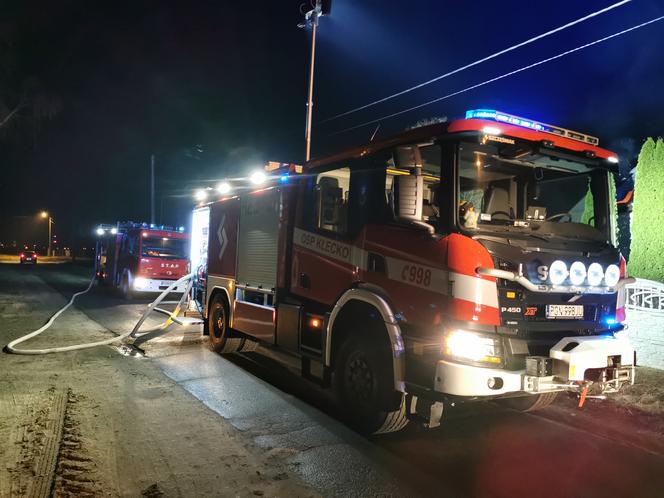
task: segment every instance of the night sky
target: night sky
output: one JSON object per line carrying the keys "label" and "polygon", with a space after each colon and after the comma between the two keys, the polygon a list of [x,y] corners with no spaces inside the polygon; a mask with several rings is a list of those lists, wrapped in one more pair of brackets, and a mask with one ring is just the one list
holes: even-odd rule
{"label": "night sky", "polygon": [[[66,241],[91,233],[94,223],[149,219],[149,156],[155,154],[157,179],[157,222],[173,225],[187,224],[194,189],[231,175],[241,175],[268,160],[302,162],[304,154],[304,118],[308,71],[309,31],[298,28],[301,1],[153,1],[111,2],[4,0],[0,1],[0,100],[11,103],[24,94],[38,103],[46,116],[38,120],[28,105],[0,133],[0,219],[21,215],[30,217],[45,208],[55,216],[57,231]],[[492,2],[333,0],[332,16],[321,19],[318,39],[314,122],[391,94],[478,59],[610,5],[617,1]],[[377,135],[388,136],[426,117],[460,117],[468,108],[489,107],[600,136],[600,143],[631,159],[645,136],[664,134],[664,21],[491,84],[382,122]],[[594,19],[396,99],[337,120],[314,125],[313,156],[367,141],[377,124],[342,133],[344,129],[459,90],[663,15],[664,0],[635,0]]]}

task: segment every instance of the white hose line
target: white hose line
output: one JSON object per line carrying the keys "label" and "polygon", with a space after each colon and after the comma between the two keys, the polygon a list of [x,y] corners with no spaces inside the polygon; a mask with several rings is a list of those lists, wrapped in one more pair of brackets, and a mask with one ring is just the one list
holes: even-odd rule
{"label": "white hose line", "polygon": [[[7,352],[15,354],[28,355],[37,355],[71,351],[84,349],[111,344],[120,341],[133,334],[137,333],[140,326],[145,320],[148,314],[156,304],[160,302],[176,287],[181,283],[192,278],[192,274],[189,274],[172,283],[166,290],[164,290],[154,302],[150,304],[139,321],[134,328],[130,331],[110,339],[90,343],[86,343],[68,346],[40,349],[17,349],[15,346],[24,342],[40,334],[49,328],[61,314],[65,312],[72,305],[77,297],[90,291],[94,284],[95,280],[95,275],[85,290],[75,293],[69,302],[52,316],[47,323],[38,329],[11,342],[5,348]],[[157,330],[162,327],[165,328],[172,323],[172,316],[164,324],[149,331]],[[174,315],[179,311],[179,304]]]}

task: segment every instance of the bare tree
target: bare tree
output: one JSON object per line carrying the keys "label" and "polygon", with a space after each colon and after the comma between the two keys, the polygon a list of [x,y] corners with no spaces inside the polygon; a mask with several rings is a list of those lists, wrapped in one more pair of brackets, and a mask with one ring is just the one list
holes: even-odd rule
{"label": "bare tree", "polygon": [[61,100],[56,96],[47,92],[38,76],[25,69],[30,66],[21,62],[20,40],[16,26],[6,22],[0,24],[0,139],[7,137],[11,131],[22,132],[30,128],[35,132],[41,122],[56,115],[62,108]]}

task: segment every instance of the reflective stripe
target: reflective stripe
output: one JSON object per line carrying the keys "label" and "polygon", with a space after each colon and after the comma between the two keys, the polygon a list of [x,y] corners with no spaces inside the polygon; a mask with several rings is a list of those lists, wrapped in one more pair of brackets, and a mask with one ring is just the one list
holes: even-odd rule
{"label": "reflective stripe", "polygon": [[453,272],[450,272],[449,278],[453,282],[452,291],[453,297],[489,307],[498,308],[497,287],[495,281],[491,281],[480,278]]}
{"label": "reflective stripe", "polygon": [[[464,300],[480,305],[498,308],[497,286],[495,282],[478,277],[447,271],[442,269],[420,264],[416,262],[392,257],[384,256],[386,266],[387,278],[393,281],[420,288],[443,295],[450,295],[455,298]],[[314,233],[295,228],[294,233],[294,244],[303,248],[324,256],[359,268],[366,271],[368,267],[368,251],[346,243]],[[450,281],[453,285],[450,293]]]}

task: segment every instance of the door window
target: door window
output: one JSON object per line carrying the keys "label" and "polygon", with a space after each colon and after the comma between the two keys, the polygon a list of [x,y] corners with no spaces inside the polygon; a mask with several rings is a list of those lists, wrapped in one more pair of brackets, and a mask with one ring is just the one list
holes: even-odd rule
{"label": "door window", "polygon": [[344,167],[318,174],[316,178],[315,191],[316,224],[317,228],[340,234],[347,234],[348,210],[348,205],[350,185],[350,168]]}

